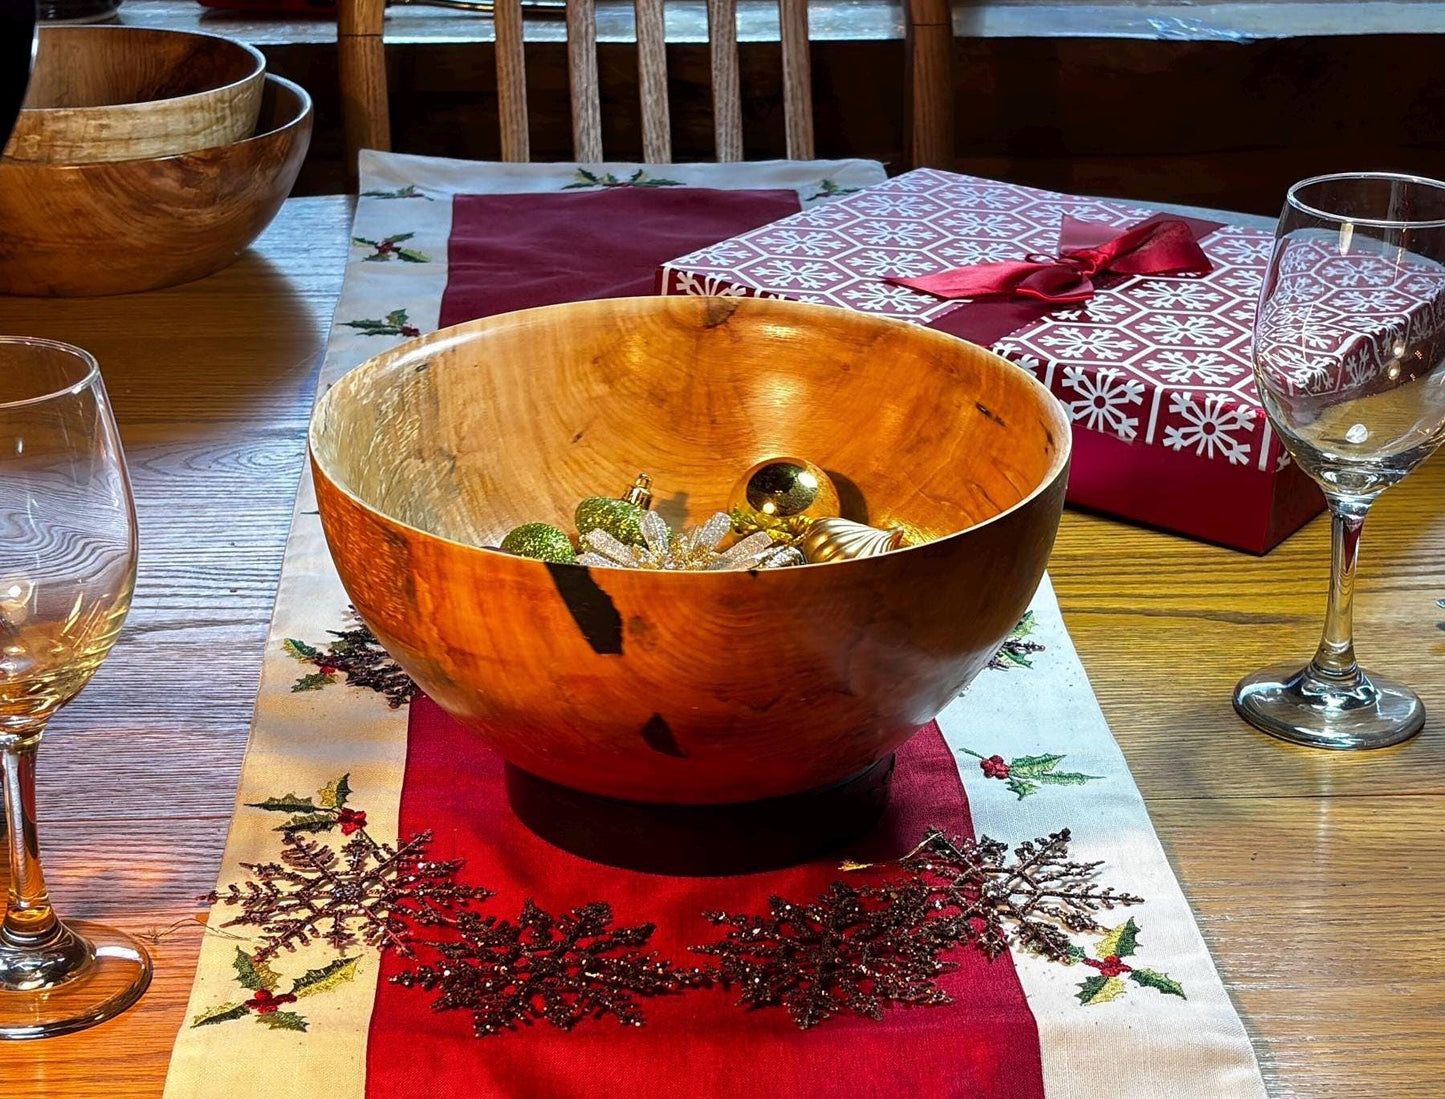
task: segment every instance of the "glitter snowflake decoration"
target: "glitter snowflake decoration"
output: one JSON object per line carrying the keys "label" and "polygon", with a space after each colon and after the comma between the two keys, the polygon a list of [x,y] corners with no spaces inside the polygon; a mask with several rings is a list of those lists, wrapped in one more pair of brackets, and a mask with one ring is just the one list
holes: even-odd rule
{"label": "glitter snowflake decoration", "polygon": [[432,1005],[436,1011],[470,1010],[476,1035],[483,1038],[541,1020],[567,1031],[588,1018],[614,1017],[621,1025],[642,1026],[644,1019],[639,1000],[708,985],[711,978],[702,970],[684,969],[643,950],[656,928],[650,924],[615,929],[610,905],[594,902],[553,917],[528,899],[516,923],[470,912],[460,914],[455,921],[457,940],[427,943],[441,958],[391,977],[394,984],[441,992]]}
{"label": "glitter snowflake decoration", "polygon": [[1070,961],[1075,953],[1071,933],[1105,931],[1095,916],[1099,911],[1143,903],[1143,898],[1100,885],[1094,880],[1101,862],[1080,862],[1069,858],[1070,831],[1066,828],[1045,838],[1022,842],[1010,853],[1006,844],[983,836],[978,840],[952,838],[933,829],[917,847],[899,863],[926,885],[940,915],[960,936],[995,958],[1012,944],[1055,961]]}
{"label": "glitter snowflake decoration", "polygon": [[279,862],[243,864],[251,879],[208,897],[211,902],[240,908],[240,913],[221,926],[259,928],[259,947],[253,956],[263,962],[316,941],[323,941],[339,952],[362,943],[409,954],[413,927],[446,923],[467,907],[492,895],[487,889],[460,884],[454,879],[462,861],[434,861],[426,858],[431,832],[419,833],[397,847],[375,841],[361,828],[338,850],[295,830],[284,834]]}
{"label": "glitter snowflake decoration", "polygon": [[726,550],[718,550],[719,543],[733,528],[731,517],[721,512],[715,513],[703,524],[674,535],[664,520],[653,511],[643,513],[640,524],[645,543],[640,546],[625,544],[601,529],[589,530],[582,540],[587,549],[578,559],[579,564],[597,567],[618,567],[676,571],[710,571],[781,567],[803,563],[802,553],[794,547],[778,545],[768,534],[760,531],[745,537]]}
{"label": "glitter snowflake decoration", "polygon": [[797,904],[774,895],[765,916],[706,912],[711,923],[727,929],[724,939],[693,950],[716,958],[722,984],[740,990],[739,1006],[754,1009],[781,1006],[799,1027],[805,1030],[845,1012],[880,1021],[886,1008],[894,1004],[941,1005],[952,1001],[935,979],[956,966],[939,958],[942,951],[960,940],[960,920],[936,916],[930,889],[922,880],[906,880],[896,883],[861,888],[839,881],[809,904]]}

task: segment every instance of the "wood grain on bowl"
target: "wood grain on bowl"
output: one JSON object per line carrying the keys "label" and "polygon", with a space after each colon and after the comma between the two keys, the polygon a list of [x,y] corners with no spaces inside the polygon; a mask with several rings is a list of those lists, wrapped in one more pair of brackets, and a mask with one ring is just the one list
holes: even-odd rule
{"label": "wood grain on bowl", "polygon": [[164,156],[235,143],[254,132],[263,93],[266,59],[253,46],[214,35],[123,26],[80,26],[42,27],[29,91],[4,155],[13,159],[62,163],[84,163]]}
{"label": "wood grain on bowl", "polygon": [[299,85],[268,75],[256,135],[238,143],[171,157],[75,165],[0,160],[0,293],[42,296],[79,296],[135,292],[186,282],[213,273],[233,261],[271,221],[290,191],[308,147],[312,124],[311,99]]}
{"label": "wood grain on bowl", "polygon": [[[363,618],[429,694],[525,771],[578,790],[641,801],[695,803],[743,801],[807,790],[858,772],[885,756],[947,704],[985,664],[1033,596],[1055,537],[1067,475],[1069,434],[1063,410],[1033,378],[985,350],[915,326],[793,302],[673,297],[583,302],[498,316],[441,331],[373,359],[333,386],[318,406],[310,436],[321,518],[342,579]],[[489,550],[511,526],[534,519],[566,525],[581,496],[620,493],[640,469],[652,474],[656,509],[676,526],[722,508],[735,478],[759,459],[781,453],[804,455],[848,485],[855,520],[903,521],[934,539],[920,546],[862,560],[755,572],[670,573],[546,564]]]}

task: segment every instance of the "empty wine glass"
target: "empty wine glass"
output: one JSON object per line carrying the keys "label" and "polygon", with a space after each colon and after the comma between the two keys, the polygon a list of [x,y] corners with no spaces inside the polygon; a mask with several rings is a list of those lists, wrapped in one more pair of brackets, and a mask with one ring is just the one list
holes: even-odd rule
{"label": "empty wine glass", "polygon": [[1299,744],[1340,749],[1380,748],[1403,741],[1422,729],[1425,708],[1416,694],[1400,683],[1360,669],[1353,648],[1352,601],[1361,528],[1371,503],[1432,453],[1445,437],[1445,182],[1388,173],[1353,173],[1310,178],[1290,188],[1261,294],[1254,332],[1254,370],[1264,407],[1291,456],[1324,490],[1333,519],[1332,577],[1323,636],[1315,656],[1304,668],[1282,664],[1244,678],[1235,689],[1234,707],[1263,731]]}
{"label": "empty wine glass", "polygon": [[73,1031],[112,1017],[133,1003],[149,984],[152,964],[141,946],[125,934],[97,924],[59,920],[51,904],[40,865],[34,795],[35,759],[47,720],[84,687],[111,649],[130,605],[136,567],[136,522],[122,450],[96,360],[82,350],[47,340],[0,337],[0,748],[9,855],[8,905],[0,930],[0,1038],[41,1037]]}

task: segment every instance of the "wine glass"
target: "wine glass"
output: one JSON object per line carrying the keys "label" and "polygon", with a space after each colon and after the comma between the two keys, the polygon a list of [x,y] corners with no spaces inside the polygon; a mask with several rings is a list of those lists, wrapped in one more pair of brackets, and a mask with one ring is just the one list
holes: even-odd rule
{"label": "wine glass", "polygon": [[1308,666],[1273,666],[1240,681],[1233,700],[1238,713],[1265,732],[1298,744],[1335,749],[1368,749],[1396,744],[1418,733],[1424,722],[1424,704],[1407,686],[1360,669],[1353,648],[1352,601],[1361,528],[1371,503],[1432,453],[1445,437],[1445,182],[1389,173],[1349,173],[1308,178],[1289,189],[1261,294],[1254,330],[1254,370],[1265,411],[1293,459],[1323,488],[1333,519],[1332,579],[1322,641]]}
{"label": "wine glass", "polygon": [[51,905],[40,865],[34,793],[35,758],[47,720],[82,689],[113,646],[130,604],[136,568],[136,522],[123,454],[96,360],[82,350],[48,340],[0,336],[0,749],[9,856],[8,908],[0,925],[0,1038],[41,1037],[73,1031],[112,1017],[133,1003],[150,983],[151,962],[141,946],[125,934],[97,924],[60,920]]}

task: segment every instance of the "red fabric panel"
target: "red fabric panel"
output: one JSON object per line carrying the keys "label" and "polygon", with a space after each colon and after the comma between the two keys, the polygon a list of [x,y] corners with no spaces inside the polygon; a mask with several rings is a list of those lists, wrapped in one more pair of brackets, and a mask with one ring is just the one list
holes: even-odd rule
{"label": "red fabric panel", "polygon": [[[649,1099],[720,1097],[994,1096],[1021,1099],[1044,1095],[1037,1029],[1008,955],[991,962],[976,950],[956,950],[958,969],[940,979],[955,1001],[951,1006],[891,1009],[881,1023],[848,1016],[800,1032],[781,1009],[747,1012],[733,1005],[736,994],[714,988],[645,1001],[646,1027],[622,1027],[613,1019],[589,1020],[567,1033],[542,1023],[497,1037],[475,1039],[468,1013],[430,1011],[431,993],[388,983],[407,962],[385,955],[368,1042],[367,1096],[381,1099],[404,1095],[491,1097],[645,1096]],[[436,858],[465,857],[464,880],[496,890],[485,910],[513,918],[529,896],[551,912],[597,900],[612,904],[618,925],[657,923],[650,946],[675,961],[687,962],[689,946],[718,937],[700,913],[708,908],[762,913],[771,893],[808,901],[840,874],[833,859],[771,873],[708,879],[662,877],[604,867],[561,852],[525,830],[506,806],[502,761],[428,699],[420,696],[411,703],[407,768],[401,807],[402,833],[432,829]],[[912,847],[929,825],[972,835],[968,806],[954,761],[936,725],[930,725],[899,750],[891,808],[874,837],[897,855]]]}
{"label": "red fabric panel", "polygon": [[454,198],[447,285],[440,313],[440,327],[503,312],[576,300],[653,294],[657,270],[666,261],[798,212],[801,201],[793,190],[722,190],[692,187],[621,187],[600,190],[534,194],[459,195]]}

